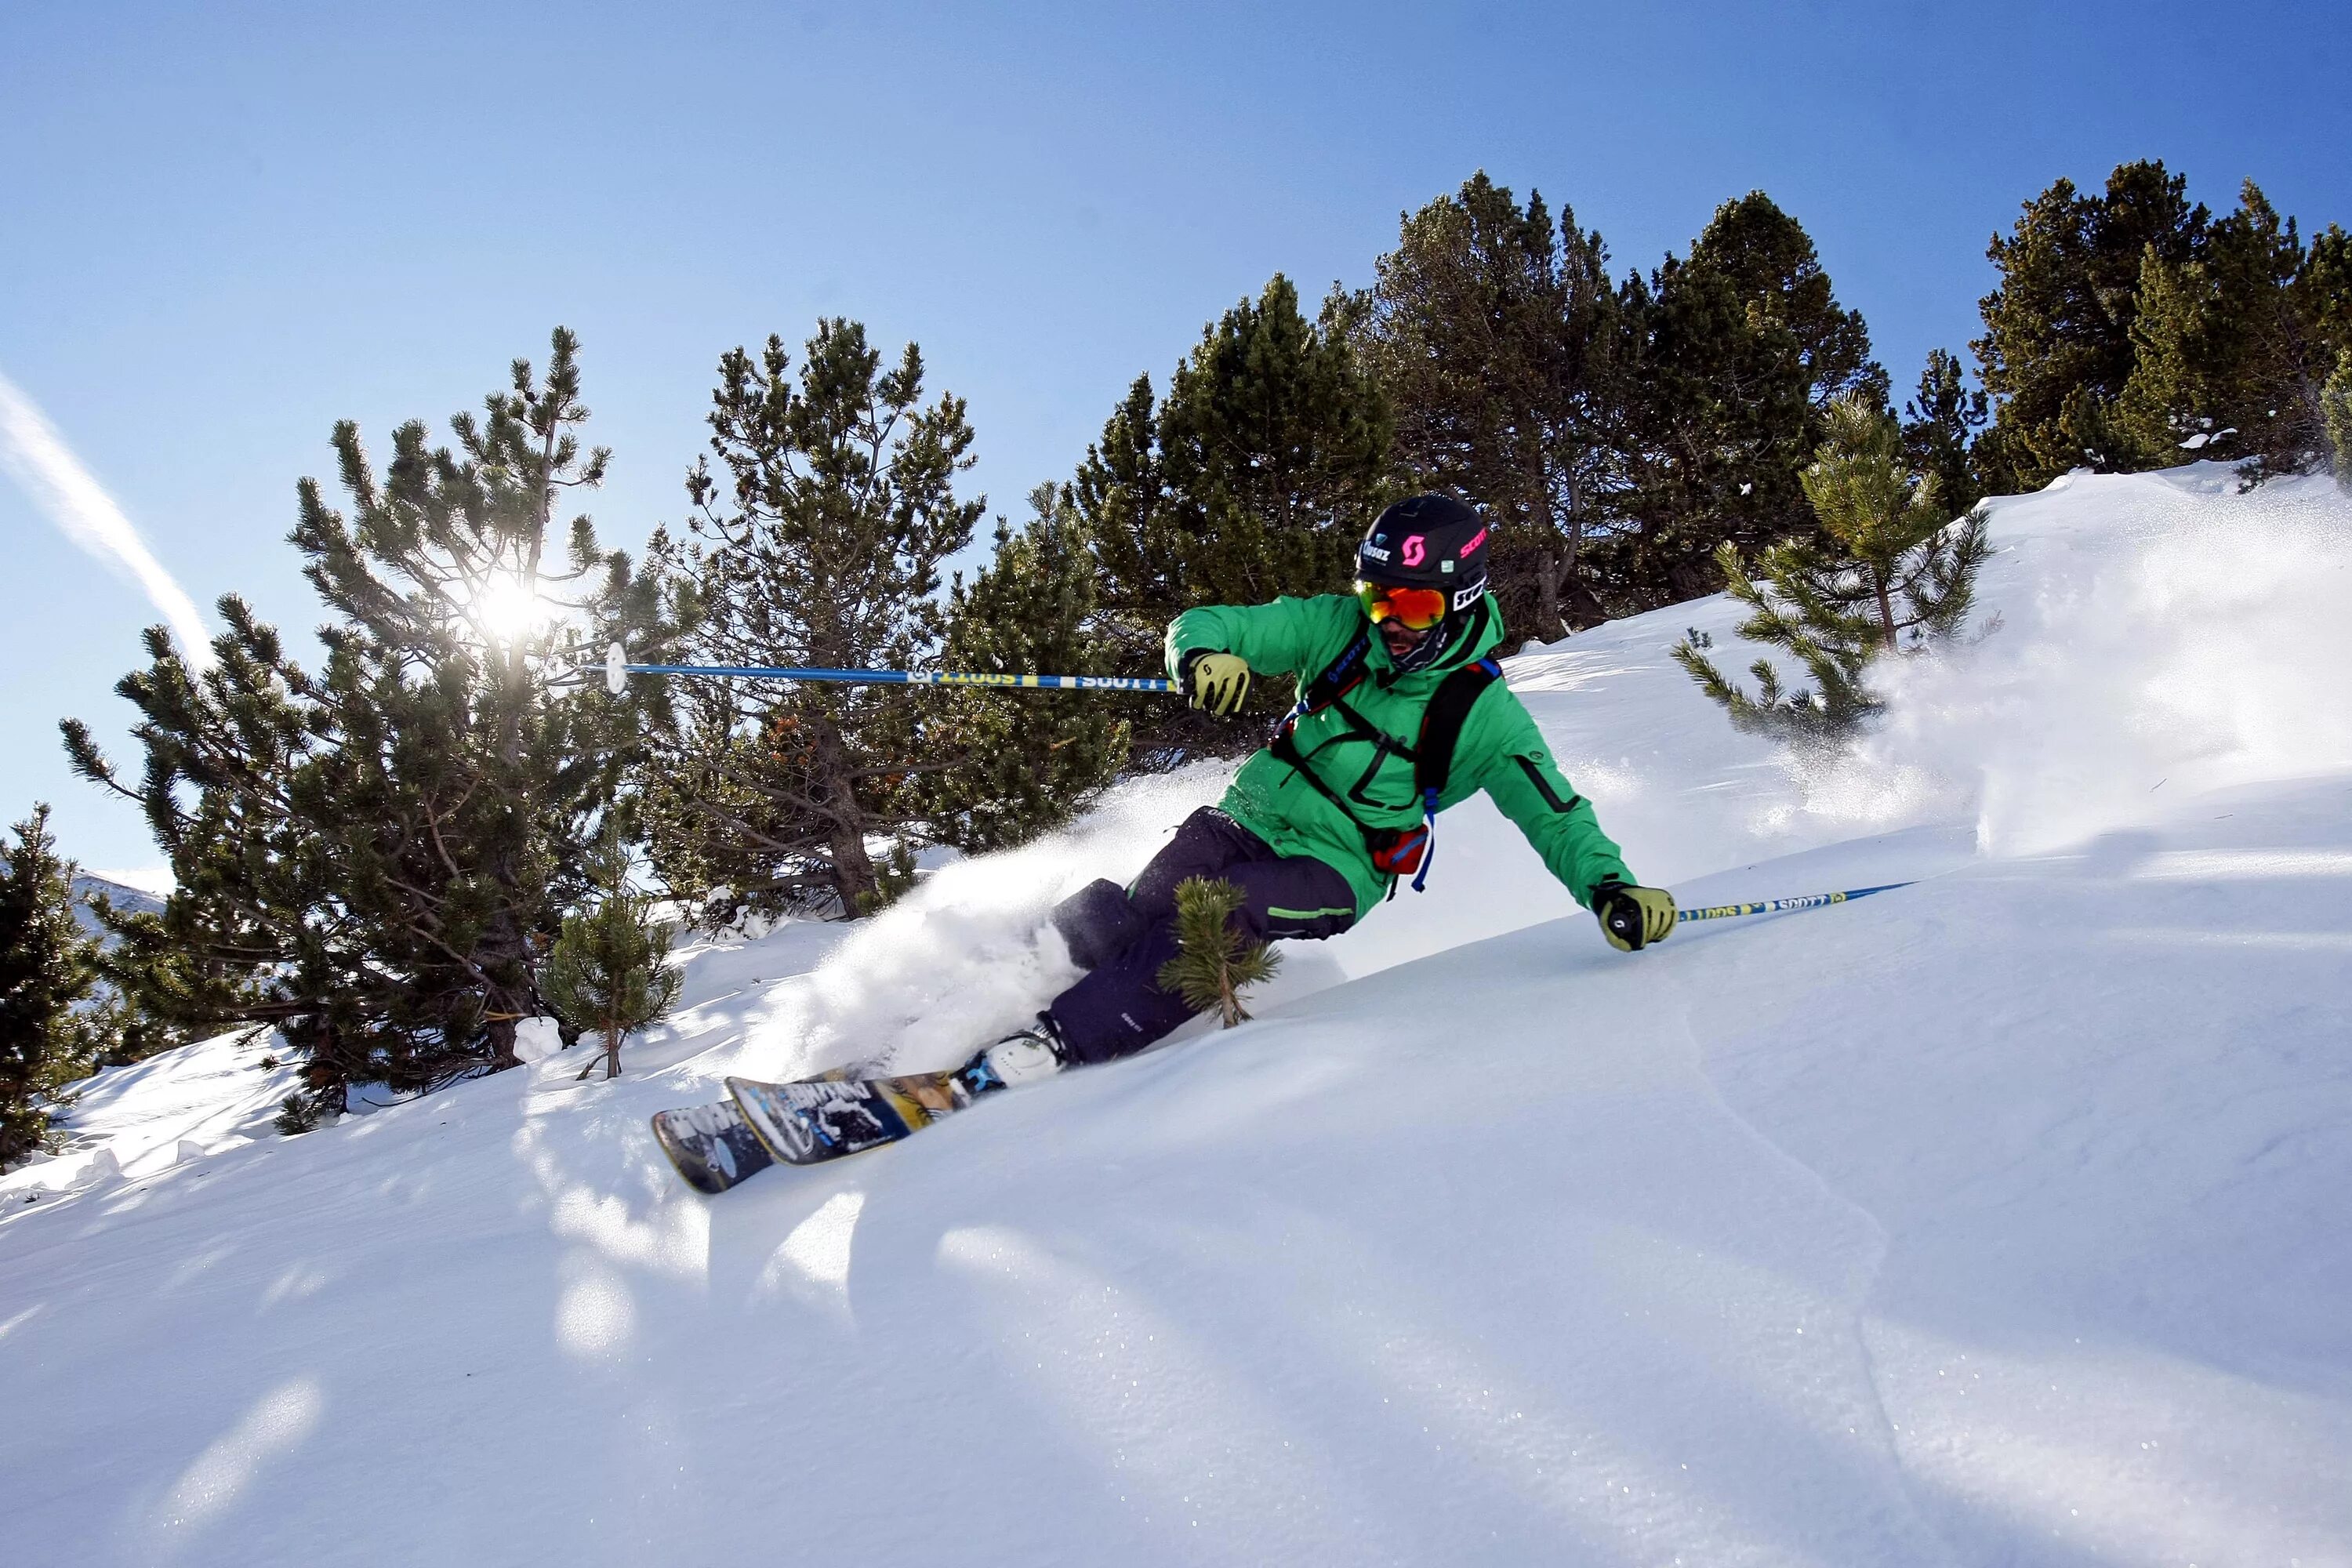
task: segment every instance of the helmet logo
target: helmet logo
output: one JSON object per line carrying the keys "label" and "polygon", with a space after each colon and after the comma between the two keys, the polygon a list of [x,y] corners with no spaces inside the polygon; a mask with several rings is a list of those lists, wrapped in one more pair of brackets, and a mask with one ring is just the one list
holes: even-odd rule
{"label": "helmet logo", "polygon": [[1408,567],[1416,567],[1422,565],[1425,559],[1425,539],[1423,535],[1414,534],[1406,538],[1402,548],[1402,563]]}

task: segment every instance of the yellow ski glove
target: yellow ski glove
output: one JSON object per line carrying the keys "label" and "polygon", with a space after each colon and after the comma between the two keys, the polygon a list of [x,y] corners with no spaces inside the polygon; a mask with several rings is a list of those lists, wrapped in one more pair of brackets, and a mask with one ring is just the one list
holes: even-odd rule
{"label": "yellow ski glove", "polygon": [[1223,718],[1238,712],[1247,696],[1252,675],[1246,661],[1235,655],[1223,652],[1195,650],[1186,656],[1183,667],[1184,689],[1191,707]]}
{"label": "yellow ski glove", "polygon": [[1610,944],[1622,952],[1633,952],[1665,939],[1677,924],[1676,906],[1670,893],[1662,889],[1607,880],[1593,889],[1590,903]]}

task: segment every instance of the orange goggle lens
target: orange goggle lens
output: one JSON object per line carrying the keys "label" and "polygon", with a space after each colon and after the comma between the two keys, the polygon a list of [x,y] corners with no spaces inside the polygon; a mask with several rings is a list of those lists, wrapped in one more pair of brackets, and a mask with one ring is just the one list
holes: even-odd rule
{"label": "orange goggle lens", "polygon": [[1394,617],[1409,629],[1420,630],[1433,626],[1444,618],[1449,609],[1448,596],[1444,590],[1423,587],[1385,586],[1360,581],[1355,584],[1356,593],[1368,616],[1375,625]]}

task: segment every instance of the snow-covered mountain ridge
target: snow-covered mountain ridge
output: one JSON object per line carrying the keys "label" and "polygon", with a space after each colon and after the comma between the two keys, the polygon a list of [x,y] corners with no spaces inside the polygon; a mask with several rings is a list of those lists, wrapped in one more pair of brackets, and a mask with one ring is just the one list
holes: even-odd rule
{"label": "snow-covered mountain ridge", "polygon": [[124,913],[158,913],[163,907],[163,900],[151,892],[96,875],[83,874],[73,878],[71,887],[75,899],[75,914],[84,930],[94,935],[104,936],[104,929],[98,919],[95,904],[101,898],[109,901],[117,911]]}
{"label": "snow-covered mountain ridge", "polygon": [[876,1563],[2308,1563],[2352,1562],[2352,1245],[2340,1218],[2352,1169],[2352,510],[2317,480],[2237,496],[2225,468],[2163,475],[2077,479],[1998,505],[1982,600],[2000,627],[1959,656],[1904,668],[1887,722],[1848,766],[1804,778],[1726,724],[1664,655],[1687,626],[1728,647],[1738,607],[1711,600],[1613,625],[1512,661],[1512,679],[1639,874],[1693,902],[1926,879],[1917,887],[1813,914],[1688,928],[1651,953],[1618,955],[1482,803],[1446,816],[1436,877],[1337,942],[1297,947],[1256,1022],[1003,1097],[899,1148],[697,1199],[661,1163],[643,1120],[738,1071],[785,1077],[888,1041],[900,1067],[940,1066],[1049,994],[1068,971],[1037,919],[1076,880],[1129,870],[1222,779],[1211,769],[1126,790],[1069,836],[938,873],[906,906],[853,930],[807,925],[690,954],[688,1005],[606,1086],[562,1057],[288,1142],[264,1135],[273,1076],[216,1042],[100,1078],[76,1114],[86,1150],[0,1179],[0,1353],[20,1417],[0,1427],[0,1511],[14,1560],[39,1563],[765,1560]]}

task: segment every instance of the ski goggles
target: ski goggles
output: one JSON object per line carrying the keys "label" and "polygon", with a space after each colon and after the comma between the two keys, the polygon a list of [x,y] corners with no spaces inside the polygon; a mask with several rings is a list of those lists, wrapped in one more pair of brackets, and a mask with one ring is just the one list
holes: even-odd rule
{"label": "ski goggles", "polygon": [[1353,586],[1369,619],[1375,625],[1394,618],[1409,629],[1421,630],[1438,625],[1449,614],[1450,603],[1447,592],[1436,588],[1381,585],[1360,580]]}

